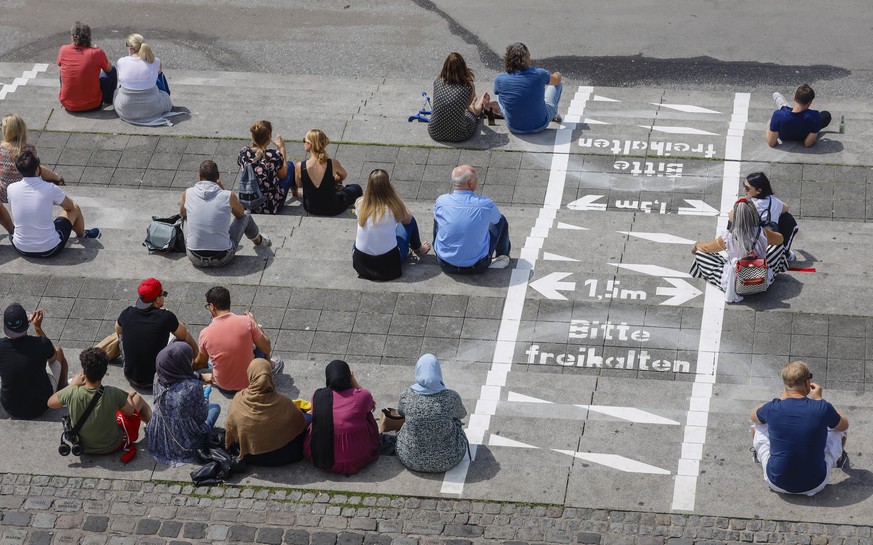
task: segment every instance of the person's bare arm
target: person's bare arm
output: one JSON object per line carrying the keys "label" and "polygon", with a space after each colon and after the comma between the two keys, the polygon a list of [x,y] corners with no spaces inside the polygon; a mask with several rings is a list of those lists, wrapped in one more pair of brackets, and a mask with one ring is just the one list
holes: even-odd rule
{"label": "person's bare arm", "polygon": [[185,341],[192,349],[195,359],[199,352],[197,343],[194,340],[190,333],[182,322],[179,322],[179,327],[172,333],[177,339]]}
{"label": "person's bare arm", "polygon": [[245,209],[239,200],[235,193],[231,193],[230,200],[230,204],[232,215],[236,218],[242,218],[245,213]]}
{"label": "person's bare arm", "polygon": [[721,251],[726,248],[724,241],[721,237],[719,237],[713,241],[707,242],[699,242],[695,243],[691,250],[692,255],[698,251],[708,253],[713,253]]}
{"label": "person's bare arm", "polygon": [[208,364],[209,356],[206,350],[199,350],[196,354],[194,358],[192,366],[194,370],[206,368]]}
{"label": "person's bare arm", "polygon": [[331,159],[333,162],[334,179],[338,182],[341,182],[346,179],[347,173],[339,161],[335,159]]}
{"label": "person's bare arm", "polygon": [[42,337],[46,336],[42,328],[42,323],[44,316],[43,310],[36,310],[30,318],[30,322],[33,324],[35,333],[39,336]]}
{"label": "person's bare arm", "polygon": [[249,317],[253,322],[260,332],[260,336],[256,339],[254,341],[255,346],[269,358],[271,354],[271,342],[269,338],[260,326],[254,316],[251,312],[246,312],[245,315]]}
{"label": "person's bare arm", "polygon": [[769,229],[763,229],[764,233],[767,239],[768,245],[776,245],[783,244],[785,238],[779,233],[773,231]]}
{"label": "person's bare arm", "polygon": [[277,174],[280,179],[284,178],[287,174],[287,158],[286,145],[284,139],[281,135],[277,135],[273,142],[276,146],[282,157],[282,166],[277,173]]}
{"label": "person's bare arm", "polygon": [[767,128],[765,134],[765,139],[767,143],[770,147],[776,147],[778,144],[778,138],[779,134],[778,132],[774,132]]}
{"label": "person's bare arm", "polygon": [[757,405],[751,412],[750,416],[750,420],[754,423],[761,423],[757,415],[757,411],[765,404],[763,403]]}
{"label": "person's bare arm", "polygon": [[787,204],[783,202],[783,207],[782,212],[783,214],[790,211],[788,204]]}
{"label": "person's bare arm", "polygon": [[[85,378],[84,373],[79,373],[71,379],[67,388],[73,388],[85,385]],[[63,404],[60,400],[58,396],[59,392],[55,392],[49,399],[47,403],[47,406],[52,409],[58,409],[63,408]]]}
{"label": "person's bare arm", "polygon": [[114,327],[116,334],[120,337],[122,336],[122,332],[123,330],[119,323],[116,321],[115,323],[115,327]]}
{"label": "person's bare arm", "polygon": [[838,425],[834,429],[835,431],[842,432],[848,430],[849,426],[849,422],[847,418],[843,412],[835,408],[838,414],[840,415],[841,419]]}
{"label": "person's bare arm", "polygon": [[550,85],[558,85],[562,83],[562,76],[560,72],[554,72],[550,74],[549,86]]}
{"label": "person's bare arm", "polygon": [[813,146],[816,142],[817,141],[818,133],[809,133],[805,139],[804,142],[804,146],[808,148]]}
{"label": "person's bare arm", "polygon": [[182,218],[187,218],[187,214],[185,206],[186,200],[186,192],[183,192],[180,202],[179,214],[180,214]]}

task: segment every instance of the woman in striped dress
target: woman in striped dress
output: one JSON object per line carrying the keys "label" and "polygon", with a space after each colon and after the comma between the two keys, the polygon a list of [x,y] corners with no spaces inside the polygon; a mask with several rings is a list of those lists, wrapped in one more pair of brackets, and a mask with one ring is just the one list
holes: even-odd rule
{"label": "woman in striped dress", "polygon": [[744,198],[740,198],[735,204],[731,213],[733,221],[730,229],[724,231],[713,241],[695,243],[690,252],[696,257],[690,270],[692,276],[703,279],[726,292],[726,302],[739,302],[743,298],[736,294],[733,288],[735,281],[735,265],[738,260],[752,253],[761,256],[766,255],[769,270],[767,286],[769,286],[777,274],[787,269],[787,261],[784,249],[782,235],[760,226],[760,217],[755,206]]}

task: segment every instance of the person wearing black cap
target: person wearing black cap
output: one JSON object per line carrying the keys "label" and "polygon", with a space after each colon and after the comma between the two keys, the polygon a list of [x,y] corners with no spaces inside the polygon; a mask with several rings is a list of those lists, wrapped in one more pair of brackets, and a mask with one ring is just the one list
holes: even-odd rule
{"label": "person wearing black cap", "polygon": [[168,343],[170,333],[178,340],[184,341],[192,348],[195,358],[198,353],[198,346],[182,322],[178,320],[174,313],[163,308],[165,300],[168,294],[157,279],[149,278],[142,281],[138,288],[138,296],[134,305],[123,310],[116,321],[115,330],[120,341],[124,362],[124,374],[132,386],[147,389],[153,386],[155,371],[155,363],[157,355]]}
{"label": "person wearing black cap", "polygon": [[[27,419],[38,417],[47,410],[47,402],[53,393],[67,385],[68,364],[60,347],[55,348],[42,329],[43,310],[36,310],[30,318],[19,303],[13,303],[6,308],[3,318],[3,327],[5,338],[0,339],[0,403],[12,417]],[[36,336],[27,335],[30,323],[33,324]],[[45,373],[47,364],[50,373]]]}

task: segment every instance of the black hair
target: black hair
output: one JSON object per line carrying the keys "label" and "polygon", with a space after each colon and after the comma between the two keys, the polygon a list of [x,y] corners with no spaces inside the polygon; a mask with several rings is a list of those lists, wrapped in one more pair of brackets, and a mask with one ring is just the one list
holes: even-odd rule
{"label": "black hair", "polygon": [[107,354],[102,348],[92,347],[84,350],[80,354],[80,360],[83,371],[88,381],[94,383],[102,380],[107,371],[109,360]]}
{"label": "black hair", "polygon": [[815,97],[815,93],[813,89],[807,84],[802,84],[797,88],[795,92],[794,99],[797,103],[805,106],[809,105],[813,101]]}
{"label": "black hair", "polygon": [[210,160],[206,160],[201,163],[199,171],[199,175],[201,180],[206,180],[214,182],[218,181],[219,177],[219,171],[217,165],[214,161]]}
{"label": "black hair", "polygon": [[754,187],[760,191],[756,197],[757,198],[762,198],[770,196],[774,194],[768,177],[762,172],[753,172],[746,176],[746,180],[750,186]]}
{"label": "black hair", "polygon": [[20,154],[15,161],[16,167],[21,175],[24,177],[34,177],[40,164],[39,158],[30,150],[26,150]]}
{"label": "black hair", "polygon": [[91,29],[89,25],[76,21],[71,29],[71,35],[74,45],[82,47],[91,47],[92,43]]}
{"label": "black hair", "polygon": [[206,294],[206,301],[214,306],[216,310],[230,310],[231,300],[229,290],[221,286],[216,286],[209,289]]}

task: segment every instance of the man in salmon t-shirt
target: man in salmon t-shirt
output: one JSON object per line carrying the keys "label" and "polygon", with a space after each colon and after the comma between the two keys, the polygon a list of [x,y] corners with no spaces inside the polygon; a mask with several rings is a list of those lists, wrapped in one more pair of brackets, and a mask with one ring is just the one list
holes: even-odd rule
{"label": "man in salmon t-shirt", "polygon": [[56,62],[60,68],[60,86],[59,100],[64,108],[69,111],[84,111],[98,109],[105,103],[111,104],[114,91],[117,86],[117,70],[112,66],[103,50],[91,44],[91,31],[90,26],[77,21],[71,29],[71,44],[61,46]]}

